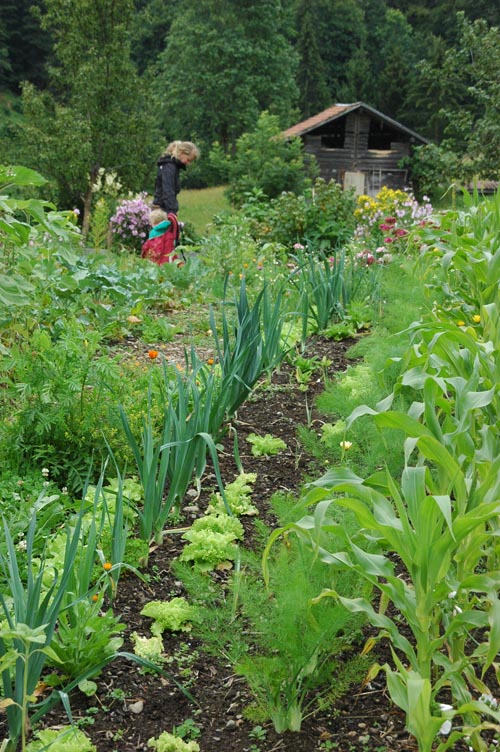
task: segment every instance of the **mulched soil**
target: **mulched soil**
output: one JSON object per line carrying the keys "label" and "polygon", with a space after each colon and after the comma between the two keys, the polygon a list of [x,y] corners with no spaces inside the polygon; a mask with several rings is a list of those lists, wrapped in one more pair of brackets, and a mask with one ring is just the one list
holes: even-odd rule
{"label": "mulched soil", "polygon": [[[271,722],[264,724],[266,738],[257,740],[248,735],[256,724],[245,719],[243,711],[252,699],[243,679],[235,675],[225,660],[203,654],[197,641],[184,633],[180,636],[165,637],[166,654],[173,653],[181,640],[198,655],[192,667],[189,689],[198,704],[192,704],[173,682],[157,675],[143,674],[136,665],[121,658],[108,666],[97,679],[98,693],[89,698],[78,692],[71,694],[73,717],[80,720],[99,752],[134,752],[146,750],[148,740],[192,717],[202,731],[198,741],[202,752],[312,752],[316,750],[335,749],[345,752],[391,752],[416,750],[416,745],[404,729],[404,715],[389,702],[382,675],[366,686],[355,686],[332,707],[305,719],[299,733],[276,734]],[[291,367],[284,365],[274,377],[272,389],[259,389],[239,410],[236,423],[244,471],[258,473],[252,498],[264,520],[269,521],[268,500],[276,490],[297,491],[306,477],[318,477],[320,472],[297,438],[297,427],[307,421],[304,393],[298,390]],[[122,577],[114,608],[127,627],[123,649],[132,651],[129,633],[149,634],[150,620],[139,614],[146,602],[184,593],[171,568],[172,558],[180,553],[182,543],[179,537],[169,536],[163,545],[152,551],[147,570],[154,575],[147,584],[132,576]],[[353,341],[335,342],[319,338],[310,341],[306,355],[330,358],[329,377],[347,367],[346,353]],[[266,459],[252,457],[245,437],[252,432],[282,437],[289,448],[277,456]],[[232,440],[228,435],[220,461],[224,482],[231,482],[237,473],[233,457]],[[64,711],[59,707],[44,718],[44,726],[67,722]],[[310,408],[323,387],[321,381],[309,384],[307,398]],[[183,684],[182,667],[171,664],[166,668]],[[207,474],[205,498],[213,487],[213,477]],[[322,418],[313,407],[312,424]],[[119,700],[112,696],[116,689],[124,693]],[[388,656],[378,653],[376,659],[383,663]],[[196,502],[199,509],[203,509],[203,497]],[[196,516],[198,510],[194,507],[190,516]]]}

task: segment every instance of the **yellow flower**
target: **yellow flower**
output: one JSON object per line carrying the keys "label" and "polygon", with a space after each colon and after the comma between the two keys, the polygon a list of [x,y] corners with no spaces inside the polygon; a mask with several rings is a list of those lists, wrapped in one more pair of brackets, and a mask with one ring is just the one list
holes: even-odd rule
{"label": "yellow flower", "polygon": [[480,315],[478,314],[477,314],[473,316],[473,322],[476,323],[480,323],[481,319]]}
{"label": "yellow flower", "polygon": [[352,446],[352,442],[348,441],[341,441],[340,443],[340,447],[344,450],[349,450]]}
{"label": "yellow flower", "polygon": [[463,320],[459,320],[458,322],[457,320],[457,325],[460,327],[465,326],[465,322]]}

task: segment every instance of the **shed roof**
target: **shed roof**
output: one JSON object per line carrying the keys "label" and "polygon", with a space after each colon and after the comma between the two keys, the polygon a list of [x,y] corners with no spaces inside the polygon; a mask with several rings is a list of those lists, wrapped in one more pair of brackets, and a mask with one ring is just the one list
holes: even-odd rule
{"label": "shed roof", "polygon": [[422,143],[428,143],[428,140],[400,123],[378,111],[374,108],[362,102],[357,102],[349,104],[336,104],[317,114],[285,130],[283,134],[286,138],[290,138],[294,136],[302,136],[329,122],[344,116],[349,113],[359,109],[365,110],[369,114],[389,124],[393,127],[405,133],[416,140]]}

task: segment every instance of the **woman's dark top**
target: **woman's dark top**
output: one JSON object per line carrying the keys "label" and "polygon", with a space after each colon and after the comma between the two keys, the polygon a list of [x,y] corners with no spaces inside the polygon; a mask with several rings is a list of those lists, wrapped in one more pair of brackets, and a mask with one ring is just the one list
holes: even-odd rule
{"label": "woman's dark top", "polygon": [[177,195],[180,190],[180,184],[179,173],[181,169],[185,169],[185,165],[175,158],[170,155],[163,155],[158,161],[158,170],[155,183],[153,204],[160,207],[166,212],[177,213],[179,207],[177,199]]}

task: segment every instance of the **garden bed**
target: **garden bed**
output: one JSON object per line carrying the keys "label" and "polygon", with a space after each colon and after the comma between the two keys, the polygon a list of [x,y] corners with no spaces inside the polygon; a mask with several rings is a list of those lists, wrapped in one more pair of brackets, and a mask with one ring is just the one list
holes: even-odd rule
{"label": "garden bed", "polygon": [[[246,719],[244,710],[253,700],[244,679],[236,675],[222,656],[218,659],[203,653],[199,644],[189,634],[171,635],[164,633],[166,655],[177,656],[175,661],[164,668],[173,678],[169,680],[159,675],[141,673],[137,666],[124,659],[114,660],[97,679],[98,691],[91,698],[76,692],[70,697],[74,719],[88,733],[99,752],[130,752],[147,749],[147,739],[181,726],[190,718],[202,730],[198,740],[202,752],[307,752],[315,750],[340,750],[344,752],[412,750],[417,748],[404,729],[404,714],[390,703],[382,675],[365,687],[361,683],[351,686],[346,694],[304,720],[300,732],[277,735],[271,722],[259,724]],[[251,500],[259,508],[259,517],[272,526],[268,502],[275,491],[297,492],[305,479],[318,477],[322,470],[306,452],[297,437],[297,427],[309,421],[314,429],[324,419],[313,406],[314,397],[323,390],[323,380],[311,381],[306,392],[299,390],[292,367],[285,364],[273,377],[271,387],[257,389],[241,408],[235,421],[244,471],[258,474]],[[126,625],[124,650],[132,651],[131,632],[146,633],[151,621],[139,614],[146,602],[184,595],[183,585],[171,570],[172,560],[183,550],[180,535],[171,534],[151,552],[148,568],[149,580],[146,584],[132,575],[122,576],[113,610]],[[346,353],[353,340],[338,342],[317,338],[310,342],[306,355],[330,359],[327,376],[332,377],[347,367]],[[246,436],[251,432],[268,433],[285,440],[288,449],[275,456],[255,458],[249,450]],[[233,452],[232,437],[227,435],[220,457],[223,482],[231,482],[237,473]],[[208,472],[202,496],[186,511],[187,522],[202,512],[215,479]],[[59,707],[44,719],[44,726],[65,722],[64,711]],[[245,521],[245,545],[252,545],[252,523]],[[191,703],[173,680],[189,689],[196,703]],[[388,657],[378,653],[377,660],[382,662]],[[306,397],[312,412],[306,411]],[[165,356],[175,356],[174,349]],[[353,647],[361,650],[363,643]]]}

